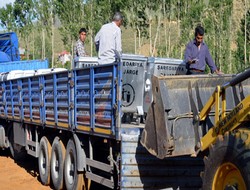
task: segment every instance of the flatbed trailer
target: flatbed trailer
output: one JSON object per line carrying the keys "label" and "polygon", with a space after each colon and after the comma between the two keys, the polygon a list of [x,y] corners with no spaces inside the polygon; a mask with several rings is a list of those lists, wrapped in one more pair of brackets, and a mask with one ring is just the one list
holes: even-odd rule
{"label": "flatbed trailer", "polygon": [[0,147],[9,148],[14,159],[25,159],[26,153],[38,158],[39,173],[42,184],[47,185],[51,184],[56,189],[91,189],[91,181],[112,189],[199,189],[201,185],[200,172],[203,168],[202,158],[185,155],[173,158],[159,159],[151,155],[140,143],[141,134],[145,124],[134,121],[122,122],[122,92],[123,80],[121,63],[112,64],[44,74],[35,76],[12,79],[0,82]]}

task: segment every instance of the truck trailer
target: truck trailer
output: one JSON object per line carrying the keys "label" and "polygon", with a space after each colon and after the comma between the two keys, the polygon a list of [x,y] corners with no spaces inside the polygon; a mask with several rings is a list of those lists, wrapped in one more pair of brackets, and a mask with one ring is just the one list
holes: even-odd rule
{"label": "truck trailer", "polygon": [[[36,157],[38,161],[39,174],[42,184],[51,186],[55,189],[91,189],[91,185],[97,184],[110,189],[199,189],[202,185],[200,174],[204,167],[202,156],[193,157],[185,150],[177,156],[161,159],[152,155],[140,143],[141,136],[150,115],[147,109],[151,107],[151,102],[153,101],[151,76],[185,74],[185,64],[180,60],[173,59],[151,58],[135,55],[124,55],[121,61],[113,64],[103,65],[93,65],[87,68],[78,63],[76,69],[8,79],[0,81],[0,148],[9,148],[13,159],[25,159],[26,154]],[[229,80],[230,76],[224,77],[205,76],[202,80],[207,81],[213,81],[219,84]],[[82,58],[78,62],[92,63],[94,58]],[[183,131],[194,131],[190,127]],[[193,141],[194,137],[190,135],[189,139]],[[172,97],[175,101],[178,96]]]}
{"label": "truck trailer", "polygon": [[249,158],[249,83],[250,69],[238,75],[205,75],[187,76],[185,64],[180,59],[146,57],[141,55],[124,54],[122,59],[113,64],[99,65],[96,57],[80,57],[75,60],[72,70],[58,69],[48,69],[48,61],[21,61],[17,53],[15,36],[12,32],[5,35],[0,35],[0,46],[2,45],[0,60],[1,67],[0,82],[0,148],[9,149],[12,156],[15,160],[21,159],[25,160],[27,154],[37,158],[40,180],[43,185],[50,185],[55,189],[136,189],[160,190],[195,189],[213,190],[230,189],[245,190],[250,189]]}

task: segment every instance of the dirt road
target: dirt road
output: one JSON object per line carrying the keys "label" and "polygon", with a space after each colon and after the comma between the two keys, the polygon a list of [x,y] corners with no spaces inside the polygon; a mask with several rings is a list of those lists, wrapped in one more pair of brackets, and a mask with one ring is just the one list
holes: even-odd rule
{"label": "dirt road", "polygon": [[[49,186],[43,186],[40,181],[39,176],[37,159],[31,156],[27,155],[25,161],[22,161],[16,162],[10,157],[10,153],[6,150],[4,151],[0,149],[0,190],[52,190],[53,188]],[[108,189],[93,182],[92,181],[90,190],[108,190]]]}
{"label": "dirt road", "polygon": [[10,156],[8,151],[4,151],[0,150],[0,189],[3,190],[49,190],[53,188],[45,186],[44,186],[40,183],[39,178],[37,159],[27,156],[26,160],[25,162],[21,162],[15,163],[13,159]]}

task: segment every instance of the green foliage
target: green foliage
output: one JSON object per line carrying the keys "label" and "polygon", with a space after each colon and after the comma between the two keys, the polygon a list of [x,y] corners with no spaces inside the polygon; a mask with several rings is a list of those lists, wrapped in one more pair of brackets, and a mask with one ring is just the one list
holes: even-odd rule
{"label": "green foliage", "polygon": [[64,68],[68,69],[69,71],[71,68],[71,62],[69,61],[67,61],[64,66]]}
{"label": "green foliage", "polygon": [[204,7],[204,5],[202,1],[198,1],[197,3],[192,6],[188,7],[187,6],[187,11],[186,15],[183,15],[182,13],[183,20],[182,18],[181,26],[182,30],[181,31],[181,44],[183,44],[187,43],[187,41],[191,40],[194,36],[194,28],[199,24],[201,24],[202,15]]}
{"label": "green foliage", "polygon": [[73,0],[75,1],[69,0],[54,0],[53,2],[55,7],[55,11],[59,18],[62,25],[61,25],[60,29],[64,44],[65,44],[70,51],[71,48],[71,43],[77,39],[79,29],[84,26],[84,20],[86,19],[84,15],[84,5],[82,0]]}
{"label": "green foliage", "polygon": [[59,61],[56,65],[56,68],[65,68],[69,70],[71,69],[71,62],[69,61],[67,61],[64,65],[60,62]]}
{"label": "green foliage", "polygon": [[246,34],[246,46],[247,44],[246,51],[246,64],[245,61],[245,51],[244,47],[245,41],[245,19],[242,19],[241,22],[241,30],[238,32],[237,37],[237,49],[235,53],[236,60],[236,64],[235,64],[237,71],[242,71],[247,68],[250,67],[250,10],[248,10],[246,16],[247,25],[246,28],[247,29]]}
{"label": "green foliage", "polygon": [[[234,23],[235,15],[232,13],[236,0],[192,0],[188,1],[176,0],[129,0],[125,1],[121,0],[16,0],[13,5],[9,4],[4,8],[0,8],[0,25],[10,31],[17,31],[19,36],[24,42],[26,49],[34,46],[29,43],[35,44],[33,50],[28,50],[33,54],[34,58],[41,58],[42,50],[42,44],[45,44],[45,56],[51,60],[52,44],[52,20],[60,20],[60,24],[56,26],[60,32],[60,36],[66,50],[71,51],[73,42],[78,38],[78,32],[81,27],[86,27],[89,31],[89,35],[86,42],[87,47],[93,47],[92,40],[102,25],[111,21],[114,12],[119,11],[125,16],[123,34],[128,39],[123,39],[125,49],[124,52],[139,52],[142,46],[148,47],[149,42],[152,45],[156,44],[156,49],[158,56],[165,57],[169,56],[177,58],[183,58],[185,46],[190,40],[194,38],[194,28],[199,24],[203,25],[205,29],[205,40],[216,63],[220,67],[223,72],[230,73],[239,71],[250,66],[250,14],[248,9],[246,24],[243,17],[239,29],[235,29]],[[46,39],[42,38],[42,32],[46,31]],[[247,28],[245,42],[245,23]],[[246,7],[243,2],[236,1]],[[32,38],[31,33],[37,34]],[[158,20],[161,26],[158,29]],[[154,39],[159,40],[157,43]],[[149,53],[149,50],[144,51]]]}
{"label": "green foliage", "polygon": [[33,18],[34,20],[34,14],[33,10],[34,8],[34,4],[32,0],[16,0],[14,3],[14,9],[13,11],[14,15],[17,25],[17,26],[21,27],[21,28],[25,26],[33,24],[32,23]]}
{"label": "green foliage", "polygon": [[51,29],[50,28],[49,26],[50,26],[49,22],[50,18],[52,3],[52,1],[46,0],[34,0],[35,11],[36,17],[39,21],[40,26],[38,26],[40,31],[42,27],[43,28],[47,30],[47,31]]}
{"label": "green foliage", "polygon": [[6,7],[7,8],[0,8],[0,24],[1,26],[6,28],[7,30],[11,30],[15,31],[16,27],[16,25],[15,20],[13,12],[13,8],[11,4],[7,4]]}

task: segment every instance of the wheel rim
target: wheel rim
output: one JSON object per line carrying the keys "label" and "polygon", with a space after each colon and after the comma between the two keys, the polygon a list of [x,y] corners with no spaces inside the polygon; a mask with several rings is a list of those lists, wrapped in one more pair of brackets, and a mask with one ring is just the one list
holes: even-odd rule
{"label": "wheel rim", "polygon": [[74,181],[75,167],[75,163],[74,156],[72,152],[69,152],[69,154],[66,160],[66,173],[67,181],[70,182],[68,183],[72,185]]}
{"label": "wheel rim", "polygon": [[40,154],[41,154],[39,158],[40,160],[40,169],[42,170],[40,170],[43,175],[45,174],[46,170],[46,161],[45,152],[43,148],[41,152]]}
{"label": "wheel rim", "polygon": [[52,164],[51,162],[52,171],[54,175],[55,178],[58,179],[59,173],[59,156],[57,151],[53,151],[52,155],[53,156],[51,157],[55,159],[52,159]]}
{"label": "wheel rim", "polygon": [[226,190],[230,190],[228,189],[237,190],[244,190],[246,189],[246,185],[242,176],[238,168],[233,164],[229,162],[223,164],[217,169],[213,182],[213,190],[219,190],[217,189]]}

